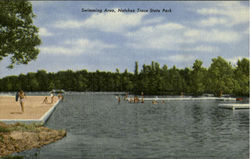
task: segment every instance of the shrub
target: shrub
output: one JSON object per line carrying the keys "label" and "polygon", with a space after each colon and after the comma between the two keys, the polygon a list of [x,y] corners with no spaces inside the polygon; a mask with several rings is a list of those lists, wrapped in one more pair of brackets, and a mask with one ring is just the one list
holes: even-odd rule
{"label": "shrub", "polygon": [[3,133],[11,131],[7,128],[3,128],[5,127],[0,126],[0,133]]}

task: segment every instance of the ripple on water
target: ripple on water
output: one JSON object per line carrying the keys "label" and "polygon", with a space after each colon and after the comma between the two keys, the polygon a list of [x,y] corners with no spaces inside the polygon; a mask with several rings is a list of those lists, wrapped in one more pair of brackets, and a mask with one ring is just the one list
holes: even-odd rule
{"label": "ripple on water", "polygon": [[[48,127],[59,129],[65,129],[69,132],[66,138],[37,150],[38,158],[86,158],[97,159],[101,158],[105,159],[116,158],[180,158],[248,158],[249,154],[248,150],[249,148],[249,114],[248,110],[235,111],[224,109],[220,109],[217,107],[220,102],[215,100],[191,101],[168,101],[164,104],[152,105],[150,101],[145,101],[145,103],[132,104],[122,101],[119,105],[115,99],[115,95],[87,93],[77,94],[73,93],[65,96],[65,101],[60,103],[47,123]],[[30,152],[21,153],[27,156]]]}

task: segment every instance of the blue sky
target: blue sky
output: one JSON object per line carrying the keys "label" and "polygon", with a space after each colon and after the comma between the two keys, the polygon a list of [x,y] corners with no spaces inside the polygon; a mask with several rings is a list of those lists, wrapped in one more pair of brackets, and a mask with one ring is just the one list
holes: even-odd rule
{"label": "blue sky", "polygon": [[[43,69],[49,72],[56,72],[69,69],[76,70],[86,69],[89,71],[95,71],[98,69],[102,71],[110,71],[114,72],[118,67],[122,73],[126,68],[133,73],[135,60],[139,62],[140,69],[143,64],[151,64],[151,61],[157,61],[162,67],[165,63],[169,68],[175,65],[179,68],[191,67],[196,58],[202,60],[205,67],[209,67],[212,58],[220,56],[235,64],[237,60],[245,57],[249,58],[249,17],[248,2],[226,1],[208,1],[204,2],[188,1],[161,1],[155,2],[137,1],[133,2],[129,1],[106,1],[102,2],[78,1],[32,1],[33,7],[33,11],[37,16],[34,20],[34,24],[40,28],[39,33],[42,43],[39,47],[40,51],[38,58],[27,65],[16,65],[13,70],[5,68],[9,63],[9,59],[7,58],[0,62],[0,78],[10,75],[18,75],[21,73],[34,72]],[[166,13],[162,12],[158,13],[125,13],[118,12],[118,8],[125,9],[153,9],[171,9],[171,13]],[[81,8],[88,9],[114,9],[116,13],[101,13],[81,12]]]}

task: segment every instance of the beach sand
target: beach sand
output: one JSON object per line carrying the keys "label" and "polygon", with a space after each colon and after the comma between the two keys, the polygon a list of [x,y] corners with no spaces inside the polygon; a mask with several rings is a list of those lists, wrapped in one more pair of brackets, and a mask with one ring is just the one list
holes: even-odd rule
{"label": "beach sand", "polygon": [[0,120],[3,119],[39,119],[55,104],[58,100],[58,99],[55,95],[54,100],[54,101],[51,105],[50,103],[50,99],[52,99],[48,96],[47,95],[49,104],[43,104],[43,101],[46,96],[26,96],[24,103],[24,113],[21,113],[21,107],[19,101],[17,103],[15,100],[15,96],[0,96]]}

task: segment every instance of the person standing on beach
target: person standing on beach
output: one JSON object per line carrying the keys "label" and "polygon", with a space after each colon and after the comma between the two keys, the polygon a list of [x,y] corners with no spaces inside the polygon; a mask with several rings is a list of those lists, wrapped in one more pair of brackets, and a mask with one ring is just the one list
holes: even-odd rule
{"label": "person standing on beach", "polygon": [[54,94],[52,93],[50,94],[51,98],[51,103],[55,102],[54,101]]}
{"label": "person standing on beach", "polygon": [[24,113],[24,99],[26,95],[25,94],[22,90],[20,90],[19,95],[18,95],[20,99],[19,98],[20,102],[22,113]]}
{"label": "person standing on beach", "polygon": [[45,97],[43,101],[43,105],[44,103],[47,104],[48,104],[48,97]]}

